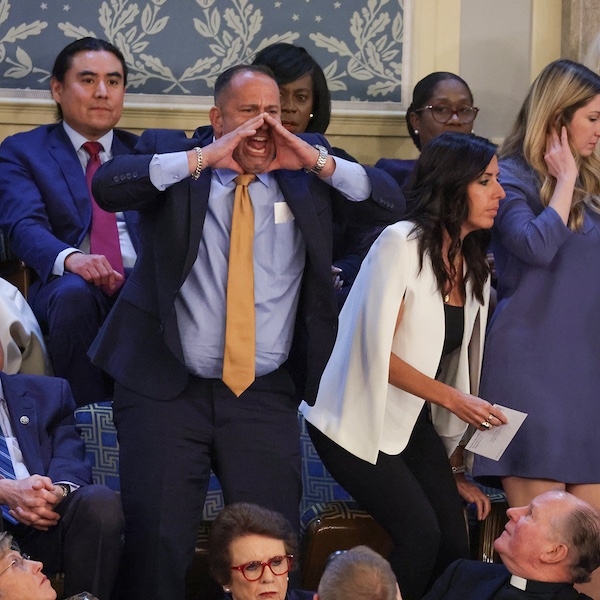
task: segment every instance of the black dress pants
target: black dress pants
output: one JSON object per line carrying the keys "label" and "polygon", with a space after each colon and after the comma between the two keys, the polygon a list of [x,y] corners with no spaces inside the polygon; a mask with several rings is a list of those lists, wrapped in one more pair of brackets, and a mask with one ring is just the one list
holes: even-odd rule
{"label": "black dress pants", "polygon": [[191,564],[212,467],[220,482],[226,504],[243,501],[255,503],[284,514],[295,529],[299,530],[299,503],[301,496],[300,447],[297,405],[293,398],[293,384],[286,370],[281,369],[258,379],[238,399],[221,380],[191,377],[185,390],[172,400],[161,401],[145,397],[115,384],[114,416],[120,447],[121,491],[126,524],[121,598],[139,597],[148,600],[182,600],[185,596],[185,576]]}
{"label": "black dress pants", "polygon": [[335,443],[310,424],[308,430],[317,451],[327,469],[336,480],[390,535],[395,546],[389,560],[398,580],[403,600],[418,600],[450,563],[459,558],[469,558],[468,539],[461,498],[457,490],[444,446],[429,419],[426,405],[420,414],[405,450],[397,455],[388,455],[380,452],[375,465],[358,458]]}
{"label": "black dress pants", "polygon": [[68,495],[55,509],[61,516],[59,522],[47,531],[41,531],[29,526],[3,521],[4,529],[11,533],[23,552],[44,563],[44,573],[50,575],[64,571],[64,594],[70,596],[86,590],[101,600],[110,600],[117,576],[121,554],[124,523],[119,495],[103,485],[90,485],[82,487]]}

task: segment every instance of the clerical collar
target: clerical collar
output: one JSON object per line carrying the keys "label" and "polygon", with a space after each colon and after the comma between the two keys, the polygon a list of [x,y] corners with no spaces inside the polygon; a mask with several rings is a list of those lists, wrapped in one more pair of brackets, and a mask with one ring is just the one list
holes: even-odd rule
{"label": "clerical collar", "polygon": [[573,584],[561,582],[543,582],[532,580],[528,580],[513,574],[510,579],[510,585],[520,590],[530,592],[536,594],[546,594],[556,592],[565,587],[571,587]]}

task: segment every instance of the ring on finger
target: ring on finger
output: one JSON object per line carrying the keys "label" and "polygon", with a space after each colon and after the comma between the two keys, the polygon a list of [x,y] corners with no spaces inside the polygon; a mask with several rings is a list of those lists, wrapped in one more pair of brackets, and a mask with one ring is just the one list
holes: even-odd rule
{"label": "ring on finger", "polygon": [[491,428],[491,424],[487,420],[481,423],[482,428],[483,427],[488,430]]}
{"label": "ring on finger", "polygon": [[487,419],[488,423],[492,418],[497,418],[494,414],[490,413]]}

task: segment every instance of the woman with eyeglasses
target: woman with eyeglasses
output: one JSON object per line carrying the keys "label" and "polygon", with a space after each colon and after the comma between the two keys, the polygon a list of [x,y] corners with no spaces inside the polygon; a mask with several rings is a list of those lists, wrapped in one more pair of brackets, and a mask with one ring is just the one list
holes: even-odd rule
{"label": "woman with eyeglasses", "polygon": [[211,526],[208,545],[209,549],[209,562],[211,573],[224,590],[224,599],[237,600],[254,600],[267,598],[271,600],[312,600],[313,593],[301,591],[288,591],[288,574],[293,565],[294,557],[297,550],[297,539],[288,521],[281,514],[254,504],[244,503],[236,503],[225,507],[219,514]]}
{"label": "woman with eyeglasses", "polygon": [[[406,123],[408,131],[416,147],[420,152],[426,143],[444,132],[471,133],[479,109],[473,106],[473,95],[467,83],[458,75],[448,72],[434,72],[419,81],[414,88],[412,101],[406,112]],[[403,188],[413,171],[416,160],[384,159],[377,161],[376,166],[389,172]]]}
{"label": "woman with eyeglasses", "polygon": [[[488,400],[527,413],[527,418],[498,462],[476,456],[473,471],[475,476],[501,478],[510,506],[526,506],[534,496],[549,490],[563,489],[600,508],[600,323],[600,158],[598,152],[600,136],[600,76],[579,63],[560,59],[545,67],[531,86],[512,129],[500,149],[502,180],[506,190],[493,230],[492,246],[498,273],[498,305],[488,330],[481,386]],[[600,571],[589,586],[580,588],[594,598],[600,598]]]}
{"label": "woman with eyeglasses", "polygon": [[[25,554],[21,554],[11,535],[6,532],[0,532],[0,599],[5,600],[56,600],[57,594],[43,570],[42,562],[34,560]],[[99,600],[88,592],[82,592],[65,600]]]}
{"label": "woman with eyeglasses", "polygon": [[[424,145],[444,132],[472,133],[473,125],[479,110],[474,104],[473,95],[467,83],[459,76],[450,72],[434,72],[419,81],[414,88],[412,101],[406,112],[406,123],[408,131],[416,147],[421,151]],[[450,459],[457,488],[464,501],[475,506],[477,519],[481,521],[488,515],[491,509],[491,503],[489,497],[465,475],[466,471],[463,454],[463,447],[461,444]],[[392,174],[402,189],[407,185],[417,160],[381,159],[374,165]],[[492,298],[491,313],[495,304],[495,291],[492,289]],[[487,260],[491,260],[490,253]]]}
{"label": "woman with eyeglasses", "polygon": [[369,251],[341,313],[335,347],[323,374],[314,406],[300,404],[312,440],[326,468],[347,492],[384,527],[396,545],[389,558],[405,600],[419,600],[432,582],[454,560],[468,556],[468,544],[462,504],[448,459],[470,424],[481,431],[501,426],[506,420],[502,412],[477,395],[489,296],[489,269],[485,254],[498,204],[504,193],[498,181],[499,171],[493,143],[472,134],[443,133],[424,147],[406,195],[415,208],[403,221],[387,227]]}
{"label": "woman with eyeglasses", "polygon": [[42,571],[43,566],[41,562],[32,560],[21,554],[13,542],[11,535],[3,531],[0,535],[0,599],[5,600],[56,600],[57,594],[46,576]]}

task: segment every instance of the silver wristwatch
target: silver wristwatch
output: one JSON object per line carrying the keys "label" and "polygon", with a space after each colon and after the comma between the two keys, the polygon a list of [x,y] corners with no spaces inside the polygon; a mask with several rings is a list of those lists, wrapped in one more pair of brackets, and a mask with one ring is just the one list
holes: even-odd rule
{"label": "silver wristwatch", "polygon": [[319,150],[319,156],[314,166],[310,169],[305,169],[306,173],[311,172],[317,175],[321,172],[325,165],[329,154],[327,149],[324,146],[316,144],[314,147]]}

